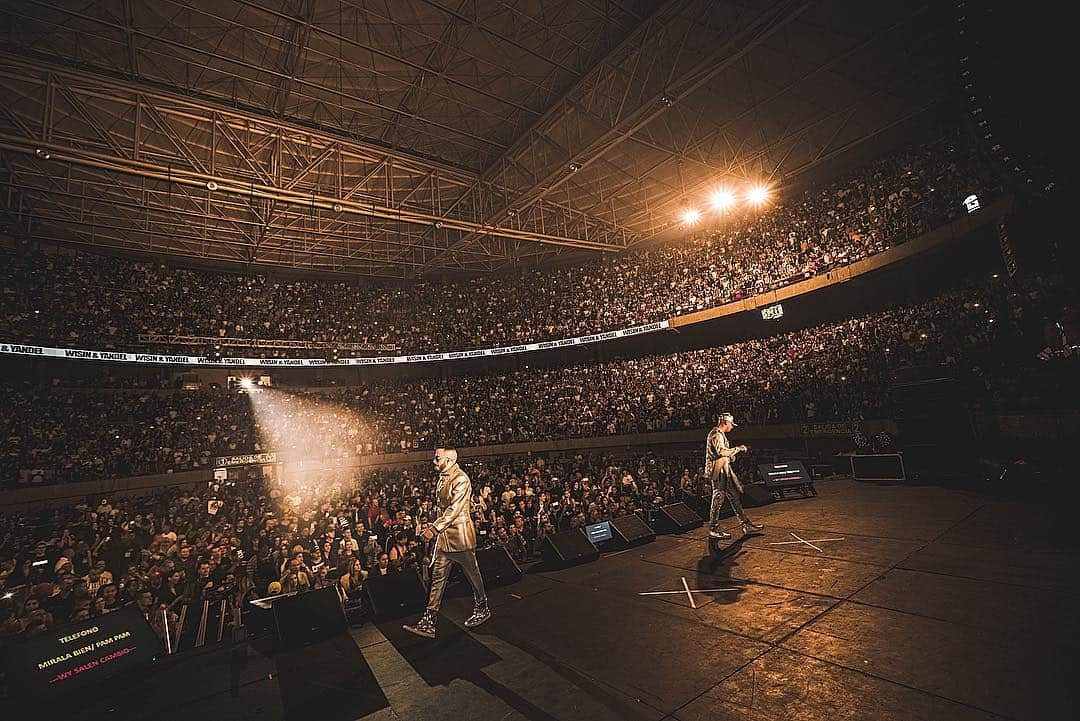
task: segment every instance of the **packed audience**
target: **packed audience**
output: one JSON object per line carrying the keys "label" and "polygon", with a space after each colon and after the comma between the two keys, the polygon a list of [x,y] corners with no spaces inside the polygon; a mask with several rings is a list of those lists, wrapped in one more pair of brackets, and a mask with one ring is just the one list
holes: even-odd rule
{"label": "packed audience", "polygon": [[[892,417],[891,397],[887,391],[896,369],[918,365],[945,366],[983,386],[971,399],[992,398],[999,378],[1015,377],[1014,367],[997,371],[1023,351],[1009,294],[969,289],[948,293],[923,303],[770,337],[705,349],[550,368],[525,367],[509,372],[480,371],[471,375],[376,380],[367,386],[258,391],[248,394],[218,390],[180,391],[81,389],[61,386],[7,385],[0,392],[5,413],[0,418],[0,479],[8,486],[211,468],[216,457],[272,450],[288,457],[335,461],[370,455],[430,449],[451,439],[460,447],[698,428],[708,425],[718,398],[752,424]],[[1063,388],[1057,394],[1066,399],[1074,397]]]}
{"label": "packed audience", "polygon": [[[433,519],[435,473],[430,465],[376,470],[340,477],[264,478],[166,490],[139,497],[96,497],[65,507],[0,517],[0,647],[71,621],[93,619],[135,603],[159,634],[176,634],[182,608],[188,604],[187,629],[198,623],[203,601],[227,600],[234,608],[255,597],[334,585],[347,605],[357,601],[368,576],[402,572],[427,573],[430,548],[418,538],[418,529]],[[499,457],[464,463],[476,490],[474,509],[482,544],[502,544],[520,563],[535,558],[544,537],[558,531],[649,509],[665,502],[702,496],[703,478],[697,458],[648,454],[620,458],[579,454],[559,458]]]}
{"label": "packed audience", "polygon": [[[572,337],[656,321],[764,292],[876,253],[920,235],[966,212],[962,201],[973,192],[985,203],[999,190],[992,167],[956,129],[874,161],[832,183],[758,209],[733,214],[718,225],[690,231],[691,237],[658,247],[562,268],[544,268],[454,282],[354,283],[211,272],[88,254],[72,255],[24,250],[0,255],[0,287],[3,291],[0,340],[75,348],[207,354],[207,345],[176,346],[140,344],[140,333],[178,334],[219,339],[302,340],[328,344],[351,342],[394,345],[400,353],[459,350]],[[318,356],[318,351],[228,347],[225,355]]]}

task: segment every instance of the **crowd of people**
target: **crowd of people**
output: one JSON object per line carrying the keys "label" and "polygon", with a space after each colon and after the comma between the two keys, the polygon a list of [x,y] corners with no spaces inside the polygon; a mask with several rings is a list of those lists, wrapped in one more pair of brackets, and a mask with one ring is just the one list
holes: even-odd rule
{"label": "crowd of people", "polygon": [[[965,213],[964,198],[976,193],[984,203],[1000,189],[993,168],[956,128],[878,159],[834,182],[687,232],[688,237],[672,243],[564,267],[531,269],[462,281],[394,283],[311,280],[255,274],[222,273],[91,254],[64,254],[23,248],[0,255],[0,287],[3,291],[0,341],[89,349],[207,354],[212,346],[140,343],[140,334],[171,334],[236,341],[304,340],[322,344],[361,343],[394,346],[400,354],[480,348],[579,336],[651,322],[743,298],[826,271],[902,243]],[[317,350],[229,347],[224,355],[323,357]]]}
{"label": "crowd of people", "polygon": [[[327,476],[255,479],[169,488],[155,494],[132,497],[93,497],[66,507],[0,515],[0,646],[70,621],[91,619],[135,603],[159,634],[175,634],[183,605],[189,605],[188,625],[197,623],[202,601],[228,600],[234,608],[260,596],[335,585],[344,600],[356,602],[369,576],[402,572],[427,573],[431,548],[418,537],[418,528],[432,520],[436,474],[428,464]],[[703,494],[703,477],[697,457],[645,454],[618,458],[595,454],[544,458],[523,456],[463,461],[476,489],[474,509],[482,545],[501,544],[521,563],[535,557],[544,537],[554,532],[649,509],[674,500]]]}
{"label": "crowd of people", "polygon": [[225,390],[148,390],[68,388],[58,378],[55,385],[6,385],[0,391],[0,437],[5,439],[0,457],[0,480],[13,486],[210,468],[216,457],[270,451],[294,458],[344,462],[362,456],[430,449],[449,440],[464,447],[707,427],[717,399],[738,410],[745,421],[758,424],[892,417],[890,385],[895,370],[908,366],[946,366],[993,391],[996,367],[1016,353],[1018,317],[1012,313],[1008,294],[984,287],[953,291],[922,303],[777,335],[718,347],[549,368],[525,366],[511,371],[480,371],[463,375],[373,380],[363,386],[229,392]]}

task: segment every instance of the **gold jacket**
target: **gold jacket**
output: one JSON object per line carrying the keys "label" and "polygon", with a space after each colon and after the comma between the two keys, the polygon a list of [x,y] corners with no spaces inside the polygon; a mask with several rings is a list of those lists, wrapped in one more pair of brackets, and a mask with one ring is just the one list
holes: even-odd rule
{"label": "gold jacket", "polygon": [[471,479],[456,463],[445,472],[441,473],[436,494],[439,511],[439,516],[432,524],[438,535],[435,548],[445,552],[456,552],[476,549],[476,531],[471,514]]}
{"label": "gold jacket", "polygon": [[708,434],[706,440],[705,473],[707,479],[714,483],[721,474],[735,477],[731,464],[734,457],[738,451],[730,446],[725,433],[714,427]]}

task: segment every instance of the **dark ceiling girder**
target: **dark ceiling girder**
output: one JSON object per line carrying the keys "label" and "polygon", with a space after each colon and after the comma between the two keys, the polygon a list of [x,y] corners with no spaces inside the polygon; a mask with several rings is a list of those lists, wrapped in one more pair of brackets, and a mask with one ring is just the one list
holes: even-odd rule
{"label": "dark ceiling girder", "polygon": [[[807,9],[812,4],[804,0],[786,0],[758,15],[746,26],[678,77],[670,78],[661,94],[646,97],[642,103],[629,112],[617,114],[617,121],[598,137],[572,155],[533,173],[534,180],[526,187],[518,190],[512,199],[496,209],[485,221],[494,222],[510,211],[518,212],[540,199],[571,177],[566,165],[572,161],[581,170],[630,137],[673,105],[743,56]],[[671,0],[653,14],[550,109],[483,174],[484,179],[498,177],[508,163],[521,163],[517,158],[548,134],[538,129],[558,122],[569,115],[571,106],[577,105],[576,96],[591,82],[598,82],[597,75],[607,72],[626,72],[615,61],[628,46],[661,32],[664,27],[678,19],[683,0]],[[466,234],[450,252],[473,241],[475,237]],[[428,268],[440,261],[437,257],[427,263]],[[639,61],[639,53],[632,56],[635,62]]]}
{"label": "dark ceiling girder", "polygon": [[[168,181],[176,192],[176,217],[193,219],[208,181],[218,182],[231,196],[205,204],[205,217],[235,240],[252,233],[252,260],[265,250],[282,263],[302,262],[303,248],[327,249],[334,231],[348,237],[348,254],[372,263],[418,268],[488,268],[527,260],[623,249],[670,231],[673,204],[685,202],[704,184],[751,162],[790,176],[917,112],[925,98],[942,96],[937,76],[925,93],[899,83],[889,63],[906,48],[920,60],[939,56],[920,49],[942,45],[926,0],[907,7],[870,0],[865,12],[846,14],[841,0],[818,0],[818,11],[758,51],[754,49],[808,6],[795,0],[767,5],[739,0],[669,0],[653,11],[648,2],[612,0],[537,0],[523,5],[477,0],[393,0],[389,3],[306,0],[223,0],[210,4],[181,0],[111,0],[105,5],[74,5],[58,0],[26,0],[0,9],[15,31],[0,40],[0,66],[16,68],[0,84],[9,97],[0,109],[0,132],[24,154],[38,147],[71,161],[76,150],[92,162],[164,169],[164,181],[135,174],[112,194],[118,217],[129,214],[123,198]],[[52,74],[44,101],[18,74],[29,67]],[[303,211],[328,237],[309,243]],[[212,129],[186,103],[219,113]],[[371,71],[343,84],[339,77],[368,63]],[[145,100],[115,103],[122,86]],[[814,117],[818,124],[805,133],[795,129]],[[901,91],[892,97],[880,93],[887,85]],[[826,91],[806,97],[803,86]]]}

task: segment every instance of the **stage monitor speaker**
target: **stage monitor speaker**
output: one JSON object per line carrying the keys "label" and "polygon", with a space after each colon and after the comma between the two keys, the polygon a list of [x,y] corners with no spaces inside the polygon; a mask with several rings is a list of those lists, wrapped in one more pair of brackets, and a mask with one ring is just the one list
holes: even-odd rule
{"label": "stage monitor speaker", "polygon": [[590,542],[583,529],[578,528],[553,534],[545,537],[541,546],[541,554],[546,563],[553,566],[569,566],[593,561],[599,558],[600,553],[594,544]]}
{"label": "stage monitor speaker", "polygon": [[703,519],[685,503],[679,502],[660,507],[655,517],[656,526],[655,530],[657,534],[683,532],[703,525]]}
{"label": "stage monitor speaker", "polygon": [[770,488],[776,488],[803,485],[811,482],[811,478],[804,465],[801,461],[778,461],[778,462],[758,465],[758,470],[766,485]]}
{"label": "stage monitor speaker", "polygon": [[[3,717],[8,719],[65,718],[74,710],[81,717],[104,718],[105,708],[100,715],[85,716],[88,701],[110,696],[117,697],[126,694],[133,682],[155,672],[153,661],[166,655],[163,645],[135,605],[131,604],[106,615],[49,628],[15,642],[11,637],[6,638],[0,658],[0,670],[6,674],[4,707],[13,709]],[[30,709],[43,707],[42,699],[47,699],[51,713],[32,714]]]}
{"label": "stage monitor speaker", "polygon": [[789,460],[766,464],[758,464],[759,475],[766,481],[764,487],[775,500],[784,500],[790,498],[807,498],[817,495],[810,475],[801,461]]}
{"label": "stage monitor speaker", "polygon": [[711,489],[706,494],[701,496],[688,493],[684,493],[684,497],[683,501],[702,518],[708,518],[711,502]]}
{"label": "stage monitor speaker", "polygon": [[516,562],[510,555],[504,546],[496,546],[477,550],[477,561],[486,587],[497,587],[515,583],[521,579],[522,573]]}
{"label": "stage monitor speaker", "polygon": [[364,603],[371,617],[377,622],[401,617],[421,611],[426,607],[427,593],[417,574],[411,570],[404,570],[381,576],[371,572],[364,582]]}
{"label": "stage monitor speaker", "polygon": [[611,525],[613,536],[613,542],[616,547],[623,548],[645,544],[655,540],[655,533],[637,514],[631,514],[611,520]]}
{"label": "stage monitor speaker", "polygon": [[856,454],[851,457],[853,477],[858,481],[888,481],[901,482],[906,480],[903,455],[899,453],[883,453],[879,454]]}
{"label": "stage monitor speaker", "polygon": [[758,484],[746,484],[740,496],[743,507],[756,507],[766,505],[772,503],[775,499],[772,492],[764,485]]}
{"label": "stage monitor speaker", "polygon": [[[515,583],[521,579],[522,573],[520,569],[505,547],[499,545],[476,549],[477,560],[485,586],[489,588],[497,587]],[[471,589],[460,565],[455,563],[452,567],[450,579],[452,595],[458,595],[463,592],[471,593]],[[467,586],[466,590],[457,586]]]}
{"label": "stage monitor speaker", "polygon": [[346,618],[335,586],[328,586],[323,588],[275,599],[272,606],[278,638],[285,647],[293,647],[330,638],[346,631]]}
{"label": "stage monitor speaker", "polygon": [[832,465],[835,475],[853,476],[853,472],[852,453],[835,454]]}

